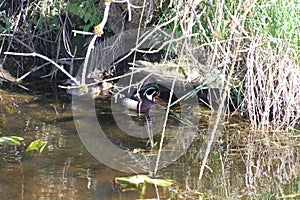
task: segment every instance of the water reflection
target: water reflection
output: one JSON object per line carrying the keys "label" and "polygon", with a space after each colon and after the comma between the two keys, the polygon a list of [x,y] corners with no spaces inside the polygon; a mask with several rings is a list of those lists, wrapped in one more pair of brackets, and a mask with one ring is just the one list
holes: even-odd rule
{"label": "water reflection", "polygon": [[[0,199],[138,199],[140,194],[138,191],[122,192],[112,183],[115,177],[133,175],[111,169],[102,164],[91,155],[83,145],[74,126],[70,106],[61,104],[57,104],[50,99],[42,99],[25,95],[5,92],[0,90],[0,94],[2,98],[0,106],[0,131],[8,135],[17,135],[25,138],[24,144],[18,147],[8,146],[0,146]],[[197,152],[201,143],[201,139],[195,141],[186,154],[171,165],[158,171],[158,176],[167,179],[172,179],[176,181],[176,187],[172,190],[160,191],[160,195],[164,200],[174,192],[177,199],[198,199],[202,197],[208,197],[212,199],[246,199],[250,196],[261,195],[262,199],[277,198],[286,194],[299,193],[299,174],[297,170],[300,154],[295,147],[284,148],[284,152],[277,152],[274,147],[261,142],[266,140],[253,140],[253,144],[243,147],[236,147],[233,138],[240,145],[245,138],[245,134],[238,133],[236,126],[228,126],[223,133],[224,135],[213,151],[204,177],[199,188],[198,179],[200,162],[197,158]],[[104,106],[97,112],[109,138],[117,144],[133,148],[147,148],[147,138],[142,138],[135,140],[125,135],[112,123],[114,119],[107,107],[110,104],[106,101],[96,100]],[[25,152],[26,146],[35,139],[42,139],[48,142],[48,148],[41,154],[36,154]],[[177,126],[176,120],[170,119],[169,127],[171,131],[167,134],[172,138],[172,131],[185,132]],[[205,118],[210,118],[206,115],[199,118],[201,130],[205,133],[206,123]],[[149,188],[147,194],[149,198],[156,198],[156,194],[153,188]],[[261,166],[265,167],[267,163],[269,167],[261,177],[255,176],[260,173]],[[258,155],[254,150],[255,146],[264,150],[264,154]],[[279,162],[271,163],[271,159],[280,158]],[[286,179],[280,180],[279,174],[285,174]],[[270,154],[267,149],[272,149],[274,156]],[[276,178],[269,174],[275,174],[278,169]],[[297,177],[292,180],[288,177]],[[262,160],[257,159],[261,156]],[[159,140],[159,134],[156,139]]]}
{"label": "water reflection", "polygon": [[[72,120],[72,116],[70,107],[63,106],[52,102],[51,99],[42,101],[29,97],[23,98],[17,97],[21,100],[12,99],[10,93],[6,96],[2,93],[3,100],[1,106],[1,116],[0,131],[8,135],[18,135],[25,138],[24,146],[35,139],[40,139],[48,141],[47,148],[42,154],[25,152],[26,147],[0,146],[1,161],[0,164],[0,199],[135,199],[139,197],[139,192],[131,192],[121,193],[113,183],[115,177],[130,175],[109,168],[103,165],[89,154],[86,150],[78,136]],[[108,132],[113,140],[120,134],[119,130],[108,126],[113,119],[111,115],[105,111],[104,105],[100,116],[105,118]],[[7,107],[11,107],[10,112],[7,112]],[[149,192],[150,197],[156,194]]]}

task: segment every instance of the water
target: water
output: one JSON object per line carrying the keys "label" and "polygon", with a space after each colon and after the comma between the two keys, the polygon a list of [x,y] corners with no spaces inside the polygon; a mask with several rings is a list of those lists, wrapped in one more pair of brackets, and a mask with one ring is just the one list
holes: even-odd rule
{"label": "water", "polygon": [[[23,137],[24,141],[21,146],[0,146],[0,199],[117,199],[138,199],[140,195],[140,190],[121,192],[119,187],[113,182],[116,177],[133,175],[135,173],[127,173],[112,169],[101,163],[91,155],[83,144],[74,125],[70,101],[57,103],[53,98],[47,98],[43,96],[31,95],[0,90],[1,104],[0,111],[0,132],[6,135],[15,135]],[[162,200],[174,195],[176,199],[198,199],[202,197],[212,199],[248,199],[252,196],[262,199],[273,199],[290,194],[296,194],[300,192],[299,168],[299,151],[290,147],[289,151],[268,153],[265,146],[262,160],[256,159],[261,155],[250,151],[254,151],[250,145],[237,148],[233,137],[237,141],[244,141],[246,135],[236,131],[247,124],[241,121],[237,122],[232,119],[231,124],[224,131],[221,142],[217,143],[211,153],[203,179],[199,187],[198,182],[199,169],[202,161],[197,158],[197,153],[202,140],[197,139],[184,155],[168,166],[158,171],[158,177],[165,179],[172,179],[176,181],[174,187],[163,190],[159,188],[159,195]],[[132,149],[150,149],[146,139],[135,140],[122,134],[121,130],[117,128],[109,107],[110,103],[107,99],[101,99],[96,102],[100,106],[97,110],[99,121],[105,128],[109,138],[117,145],[122,145]],[[48,142],[47,146],[43,153],[24,152],[29,143],[36,139],[42,139]],[[179,130],[177,119],[170,119],[168,126],[169,136],[172,137],[172,133]],[[207,125],[208,114],[203,114],[197,118],[203,130]],[[154,187],[148,186],[146,194],[147,198],[158,198]],[[201,138],[204,134],[200,131],[197,135]],[[265,164],[273,159],[277,162]],[[267,170],[262,173],[258,170]],[[258,146],[262,144],[255,141]],[[283,159],[283,154],[288,157]]]}
{"label": "water", "polygon": [[[57,103],[52,99],[11,92],[1,91],[1,118],[0,131],[5,135],[15,135],[23,137],[25,140],[21,146],[0,146],[1,159],[0,162],[0,199],[137,199],[140,195],[140,191],[134,191],[122,193],[114,183],[114,179],[117,177],[133,175],[130,173],[126,173],[115,170],[102,164],[91,155],[86,149],[79,137],[72,118],[71,105],[67,104]],[[124,137],[120,132],[113,124],[113,117],[105,110],[108,102],[105,98],[101,103],[103,107],[98,110],[101,114],[99,119],[104,126],[108,130],[110,138],[117,143],[121,139],[116,137]],[[47,141],[47,146],[42,154],[30,152],[25,152],[26,146],[35,139],[41,139]],[[128,143],[132,148],[145,146],[145,142],[137,143],[130,141]],[[153,190],[148,189],[147,195],[154,196]]]}

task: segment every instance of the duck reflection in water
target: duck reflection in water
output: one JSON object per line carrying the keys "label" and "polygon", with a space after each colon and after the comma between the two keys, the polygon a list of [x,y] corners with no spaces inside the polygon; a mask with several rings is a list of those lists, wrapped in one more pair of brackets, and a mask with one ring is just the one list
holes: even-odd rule
{"label": "duck reflection in water", "polygon": [[151,145],[151,147],[154,147],[153,136],[152,120],[150,115],[149,114],[150,109],[154,109],[157,108],[156,100],[160,94],[158,85],[155,83],[148,83],[140,88],[140,89],[135,91],[133,94],[128,97],[123,99],[122,102],[125,107],[131,110],[133,110],[137,112],[138,116],[138,121],[144,123],[140,125],[146,125],[146,127]]}

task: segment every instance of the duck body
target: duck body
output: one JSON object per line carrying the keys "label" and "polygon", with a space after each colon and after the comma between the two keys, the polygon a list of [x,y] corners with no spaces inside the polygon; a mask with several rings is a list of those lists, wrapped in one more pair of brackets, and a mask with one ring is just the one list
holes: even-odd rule
{"label": "duck body", "polygon": [[157,84],[155,83],[150,83],[141,87],[140,90],[136,90],[129,98],[124,98],[123,101],[123,105],[127,108],[131,110],[136,110],[137,113],[148,113],[151,108],[155,106],[156,106],[156,99],[159,95],[159,88]]}

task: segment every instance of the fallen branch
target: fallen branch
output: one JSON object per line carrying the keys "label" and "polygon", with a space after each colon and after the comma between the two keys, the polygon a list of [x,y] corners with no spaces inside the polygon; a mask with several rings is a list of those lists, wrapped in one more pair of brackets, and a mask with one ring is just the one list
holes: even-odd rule
{"label": "fallen branch", "polygon": [[78,81],[63,68],[64,67],[60,65],[55,62],[46,56],[33,52],[34,53],[25,53],[9,52],[4,52],[5,55],[9,55],[22,56],[27,56],[38,57],[43,59],[51,63],[55,66],[62,72],[67,76],[75,83],[77,84],[75,85],[80,85],[80,82]]}

